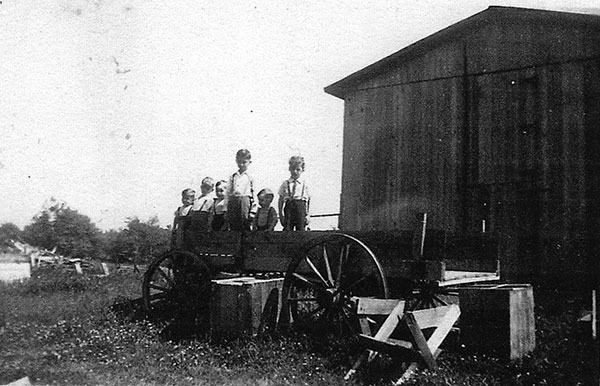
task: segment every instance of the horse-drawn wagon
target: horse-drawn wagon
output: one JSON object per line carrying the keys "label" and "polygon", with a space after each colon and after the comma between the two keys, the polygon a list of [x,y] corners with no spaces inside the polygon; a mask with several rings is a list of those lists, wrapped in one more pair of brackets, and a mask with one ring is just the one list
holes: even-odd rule
{"label": "horse-drawn wagon", "polygon": [[496,241],[487,234],[458,235],[432,230],[425,232],[424,214],[413,231],[380,231],[344,233],[329,231],[283,232],[211,232],[188,234],[182,248],[175,248],[157,258],[148,266],[143,285],[144,306],[149,310],[164,306],[167,313],[183,307],[192,312],[206,314],[209,306],[211,282],[214,278],[232,277],[236,275],[254,275],[269,277],[283,277],[281,320],[295,324],[319,322],[341,329],[354,326],[354,297],[386,298],[391,297],[406,299],[411,308],[430,307],[441,301],[437,296],[441,289],[461,284],[495,280],[499,279]]}

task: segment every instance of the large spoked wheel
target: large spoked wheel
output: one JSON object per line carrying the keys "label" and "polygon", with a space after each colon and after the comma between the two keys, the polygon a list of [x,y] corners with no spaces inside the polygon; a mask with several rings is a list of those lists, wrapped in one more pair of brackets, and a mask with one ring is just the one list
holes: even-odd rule
{"label": "large spoked wheel", "polygon": [[280,322],[284,324],[293,324],[294,328],[306,329],[316,332],[339,334],[355,333],[357,324],[351,300],[352,296],[383,298],[388,297],[388,287],[380,263],[370,249],[358,239],[348,235],[335,233],[311,240],[291,262],[286,273],[283,288],[283,306]]}
{"label": "large spoked wheel", "polygon": [[207,265],[197,256],[189,252],[174,250],[165,253],[154,260],[149,266],[144,276],[143,287],[143,299],[145,308],[148,313],[168,320],[180,318],[194,318],[199,312],[202,306],[208,302],[211,276]]}

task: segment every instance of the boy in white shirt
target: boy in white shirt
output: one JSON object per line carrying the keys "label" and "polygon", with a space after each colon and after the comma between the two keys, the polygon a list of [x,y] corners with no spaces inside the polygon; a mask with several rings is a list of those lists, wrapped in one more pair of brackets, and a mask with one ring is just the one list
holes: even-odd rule
{"label": "boy in white shirt", "polygon": [[238,171],[233,174],[229,179],[227,193],[225,198],[227,210],[227,220],[231,231],[249,231],[251,228],[251,223],[257,211],[254,187],[254,179],[247,171],[252,161],[250,152],[246,149],[240,149],[236,154],[236,162],[238,166]]}
{"label": "boy in white shirt", "polygon": [[196,199],[191,209],[191,227],[194,232],[206,232],[210,230],[210,223],[212,211],[212,207],[214,203],[214,180],[210,177],[206,177],[202,180],[201,187],[201,196]]}
{"label": "boy in white shirt", "polygon": [[226,221],[226,216],[227,210],[226,206],[225,197],[227,189],[227,181],[221,180],[216,183],[215,188],[215,197],[213,206],[212,210],[211,229],[214,231],[221,231],[228,230],[228,225]]}
{"label": "boy in white shirt", "polygon": [[182,191],[182,206],[177,208],[174,214],[174,219],[171,236],[171,248],[178,249],[183,249],[184,233],[189,223],[190,218],[189,214],[194,202],[195,192],[192,188],[188,188]]}
{"label": "boy in white shirt", "polygon": [[309,221],[309,213],[310,195],[308,187],[305,180],[301,176],[305,169],[305,165],[304,158],[300,156],[292,156],[289,160],[289,164],[290,178],[284,181],[281,185],[278,193],[279,197],[278,207],[282,225],[284,231],[293,230],[304,231]]}

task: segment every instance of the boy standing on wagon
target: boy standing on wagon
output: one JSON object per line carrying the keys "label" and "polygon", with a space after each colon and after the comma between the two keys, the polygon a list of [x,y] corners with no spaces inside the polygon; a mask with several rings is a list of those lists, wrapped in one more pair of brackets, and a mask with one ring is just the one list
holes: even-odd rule
{"label": "boy standing on wagon", "polygon": [[194,232],[206,232],[210,230],[210,225],[213,203],[214,205],[214,180],[210,177],[205,177],[201,183],[201,196],[195,200],[191,210],[191,227]]}
{"label": "boy standing on wagon", "polygon": [[211,228],[214,231],[224,231],[229,229],[228,225],[225,218],[227,212],[226,207],[225,197],[227,189],[227,181],[221,180],[216,183],[215,188],[215,197],[213,205],[212,213]]}
{"label": "boy standing on wagon", "polygon": [[305,180],[301,176],[305,168],[304,158],[300,156],[292,156],[289,160],[289,164],[290,178],[284,181],[280,187],[278,207],[284,231],[293,230],[304,231],[309,221],[309,210],[310,196],[308,187]]}
{"label": "boy standing on wagon", "polygon": [[236,154],[236,162],[238,166],[238,171],[233,174],[229,179],[225,198],[227,210],[227,219],[229,224],[230,230],[239,231],[251,230],[251,223],[256,213],[256,202],[254,188],[254,179],[247,171],[251,161],[251,153],[246,149],[240,149]]}
{"label": "boy standing on wagon", "polygon": [[177,208],[174,214],[174,221],[171,236],[171,248],[176,249],[182,249],[184,242],[184,233],[189,224],[190,217],[189,214],[194,202],[195,196],[195,190],[188,188],[182,191],[182,206]]}

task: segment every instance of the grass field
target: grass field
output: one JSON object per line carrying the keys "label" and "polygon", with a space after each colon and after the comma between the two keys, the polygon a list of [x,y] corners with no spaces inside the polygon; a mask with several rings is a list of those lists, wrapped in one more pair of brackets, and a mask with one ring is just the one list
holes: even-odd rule
{"label": "grass field", "polygon": [[[334,342],[303,335],[215,342],[204,336],[176,342],[162,338],[161,331],[165,326],[158,321],[125,318],[112,311],[110,306],[121,301],[138,297],[141,291],[141,276],[129,270],[114,273],[107,277],[83,276],[58,268],[49,267],[33,271],[32,280],[19,284],[0,284],[0,308],[4,314],[6,325],[0,337],[0,385],[27,376],[35,384],[80,385],[308,385],[389,384],[394,363],[384,358],[366,369],[354,382],[344,382],[343,376],[355,358],[358,348],[354,340]],[[598,385],[598,352],[588,333],[579,330],[576,321],[584,299],[579,294],[536,289],[536,322],[538,346],[534,354],[517,364],[460,351],[460,347],[445,351],[438,361],[440,368],[436,373],[421,372],[407,384],[424,385]]]}

